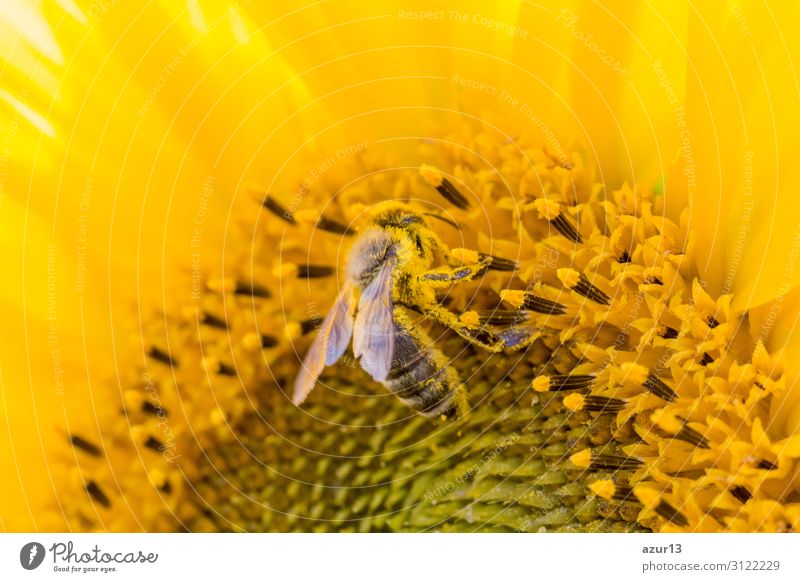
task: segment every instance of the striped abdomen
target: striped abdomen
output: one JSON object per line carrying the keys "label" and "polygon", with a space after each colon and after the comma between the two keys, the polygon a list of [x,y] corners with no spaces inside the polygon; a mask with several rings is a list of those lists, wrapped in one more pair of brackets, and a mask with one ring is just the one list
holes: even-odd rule
{"label": "striped abdomen", "polygon": [[451,417],[460,416],[466,409],[466,398],[455,370],[448,366],[446,357],[433,344],[426,334],[415,327],[402,308],[396,308],[394,312],[395,335],[394,352],[391,368],[384,385],[398,397],[403,403],[427,416],[434,418],[442,416]]}

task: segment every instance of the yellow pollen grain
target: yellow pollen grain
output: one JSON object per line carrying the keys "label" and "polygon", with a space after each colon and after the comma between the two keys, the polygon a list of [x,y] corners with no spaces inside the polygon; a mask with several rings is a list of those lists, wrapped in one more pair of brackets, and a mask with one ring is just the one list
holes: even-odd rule
{"label": "yellow pollen grain", "polygon": [[459,316],[459,320],[466,325],[474,327],[480,326],[480,319],[478,314],[475,310],[471,310],[463,313]]}
{"label": "yellow pollen grain", "polygon": [[534,207],[540,216],[542,218],[549,221],[555,220],[561,213],[561,205],[556,202],[543,198],[541,198],[534,201]]}
{"label": "yellow pollen grain", "polygon": [[299,223],[310,225],[315,225],[319,217],[319,210],[316,208],[309,208],[307,209],[301,209],[294,212],[294,216],[295,220]]}
{"label": "yellow pollen grain", "polygon": [[441,185],[443,181],[443,176],[441,171],[435,167],[431,165],[425,164],[420,165],[420,174],[426,182],[432,186],[437,187]]}
{"label": "yellow pollen grain", "polygon": [[298,266],[293,263],[279,263],[274,264],[273,271],[273,275],[280,278],[284,278],[296,276],[298,272]]}
{"label": "yellow pollen grain", "polygon": [[651,417],[651,421],[658,425],[659,427],[668,432],[677,433],[683,428],[683,423],[671,412],[661,409],[652,413]]}
{"label": "yellow pollen grain", "polygon": [[166,476],[162,470],[158,469],[152,469],[148,471],[148,475],[151,481],[155,486],[159,487],[163,485],[166,480]]}
{"label": "yellow pollen grain", "polygon": [[525,291],[521,290],[513,290],[507,289],[500,292],[501,299],[516,308],[520,308],[524,304],[525,298]]}
{"label": "yellow pollen grain", "polygon": [[542,375],[534,378],[531,384],[532,389],[537,392],[546,392],[550,390],[551,386],[551,380],[549,376]]}
{"label": "yellow pollen grain", "polygon": [[289,340],[294,340],[300,338],[302,335],[302,327],[300,323],[296,322],[288,322],[285,328],[285,332],[286,336]]}
{"label": "yellow pollen grain", "polygon": [[236,283],[233,279],[209,278],[207,281],[207,286],[209,290],[220,293],[230,292],[236,289]]}
{"label": "yellow pollen grain", "polygon": [[584,396],[578,393],[574,393],[567,396],[563,399],[563,403],[566,408],[573,411],[578,411],[583,409],[584,404],[585,400]]}
{"label": "yellow pollen grain", "polygon": [[584,468],[588,468],[591,463],[591,452],[589,449],[585,449],[570,456],[570,461],[578,467]]}
{"label": "yellow pollen grain", "polygon": [[219,360],[215,358],[211,357],[205,357],[202,361],[203,366],[205,370],[212,373],[216,373],[219,368]]}
{"label": "yellow pollen grain", "polygon": [[456,248],[451,250],[451,255],[458,260],[459,260],[464,264],[473,264],[479,262],[480,258],[479,254],[473,250],[462,248]]}
{"label": "yellow pollen grain", "polygon": [[608,479],[609,480],[598,480],[589,485],[590,490],[597,496],[607,500],[612,499],[616,491],[616,486],[612,480]]}
{"label": "yellow pollen grain", "polygon": [[253,332],[249,332],[243,336],[242,341],[242,346],[246,349],[250,351],[258,351],[261,347],[261,339],[257,333]]}
{"label": "yellow pollen grain", "polygon": [[557,270],[557,276],[562,283],[568,288],[571,289],[575,287],[578,283],[580,279],[580,274],[576,271],[572,269],[568,268],[561,268]]}
{"label": "yellow pollen grain", "polygon": [[634,494],[645,507],[649,508],[653,508],[661,501],[661,497],[660,493],[648,487],[636,487],[634,490]]}
{"label": "yellow pollen grain", "polygon": [[631,362],[624,362],[620,367],[623,374],[623,379],[624,383],[630,386],[641,387],[645,382],[649,374],[649,370],[644,366]]}

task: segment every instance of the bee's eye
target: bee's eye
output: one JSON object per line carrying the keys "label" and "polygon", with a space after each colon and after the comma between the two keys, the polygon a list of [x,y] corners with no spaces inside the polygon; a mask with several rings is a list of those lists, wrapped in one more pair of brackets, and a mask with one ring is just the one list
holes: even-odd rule
{"label": "bee's eye", "polygon": [[402,220],[402,224],[406,225],[411,224],[415,224],[422,223],[422,219],[419,217],[415,215],[406,215]]}

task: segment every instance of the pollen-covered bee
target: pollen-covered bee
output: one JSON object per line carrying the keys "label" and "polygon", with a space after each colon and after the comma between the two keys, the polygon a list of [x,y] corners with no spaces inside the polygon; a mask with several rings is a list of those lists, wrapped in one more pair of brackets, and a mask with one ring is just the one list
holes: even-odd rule
{"label": "pollen-covered bee", "polygon": [[[519,348],[529,344],[536,336],[536,329],[513,326],[501,331],[492,331],[475,311],[472,318],[460,317],[440,304],[436,291],[455,283],[468,281],[490,269],[512,271],[517,267],[514,262],[471,251],[452,252],[428,225],[423,214],[402,203],[386,202],[373,207],[366,227],[360,231],[348,255],[343,285],[336,301],[322,323],[295,382],[293,400],[298,406],[306,399],[324,368],[337,362],[345,352],[352,338],[353,352],[363,369],[412,408],[429,417],[455,417],[467,411],[466,391],[444,355],[414,320],[415,315],[423,315],[452,329],[467,340],[491,351]],[[441,262],[446,266],[433,267]]]}

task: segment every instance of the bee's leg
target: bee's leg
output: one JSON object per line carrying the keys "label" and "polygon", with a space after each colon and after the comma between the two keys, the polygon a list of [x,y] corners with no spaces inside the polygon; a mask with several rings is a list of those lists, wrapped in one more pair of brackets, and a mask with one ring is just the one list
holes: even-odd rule
{"label": "bee's leg", "polygon": [[493,329],[481,321],[480,313],[473,311],[468,311],[460,316],[445,308],[437,305],[423,312],[439,323],[447,327],[471,343],[492,352],[513,351],[524,349],[532,344],[541,334],[541,329],[525,326],[514,326],[503,329]]}
{"label": "bee's leg", "polygon": [[444,286],[452,283],[468,281],[488,270],[507,272],[513,272],[519,267],[515,261],[463,248],[449,250],[445,249],[444,255],[449,263],[460,263],[456,266],[435,268],[422,274],[420,280],[434,286]]}
{"label": "bee's leg", "polygon": [[486,271],[490,266],[492,261],[491,257],[487,256],[471,264],[464,264],[457,267],[442,267],[430,270],[423,273],[418,277],[420,281],[434,288],[450,286],[451,284],[469,281]]}

